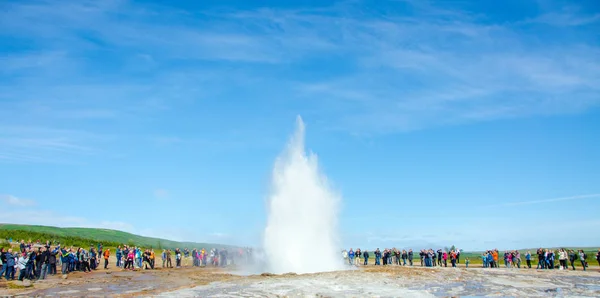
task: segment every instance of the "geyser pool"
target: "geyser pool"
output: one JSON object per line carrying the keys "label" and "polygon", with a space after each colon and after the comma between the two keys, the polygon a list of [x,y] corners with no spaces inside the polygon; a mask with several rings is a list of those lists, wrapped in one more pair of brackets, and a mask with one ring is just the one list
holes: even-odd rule
{"label": "geyser pool", "polygon": [[264,235],[264,241],[263,245],[267,264],[267,270],[273,273],[308,273],[339,270],[344,268],[341,256],[338,233],[338,215],[341,197],[331,190],[325,177],[319,170],[317,156],[311,153],[306,155],[304,144],[305,126],[300,116],[297,116],[296,130],[283,152],[276,160],[272,174],[271,189],[267,204],[268,217]]}

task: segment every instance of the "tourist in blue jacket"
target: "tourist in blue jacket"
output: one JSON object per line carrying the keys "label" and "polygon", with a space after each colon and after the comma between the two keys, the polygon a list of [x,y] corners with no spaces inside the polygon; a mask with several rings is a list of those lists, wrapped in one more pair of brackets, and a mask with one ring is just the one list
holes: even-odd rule
{"label": "tourist in blue jacket", "polygon": [[378,247],[374,252],[375,258],[375,265],[380,265],[381,253],[381,252]]}
{"label": "tourist in blue jacket", "polygon": [[351,248],[348,253],[349,264],[352,265],[353,263],[355,254],[352,248]]}
{"label": "tourist in blue jacket", "polygon": [[13,279],[14,279],[15,271],[15,257],[12,253],[12,249],[8,249],[8,250],[5,254],[6,259],[6,263],[5,263],[7,267],[6,269],[5,276],[6,280]]}

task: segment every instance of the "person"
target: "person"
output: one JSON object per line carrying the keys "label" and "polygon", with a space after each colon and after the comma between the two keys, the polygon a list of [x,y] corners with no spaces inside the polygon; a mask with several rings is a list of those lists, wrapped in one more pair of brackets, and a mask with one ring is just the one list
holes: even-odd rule
{"label": "person", "polygon": [[513,261],[513,263],[515,263],[518,269],[519,268],[520,270],[521,258],[521,254],[518,250],[514,252]]}
{"label": "person", "polygon": [[409,249],[408,254],[409,265],[412,266],[413,266],[413,253],[412,249]]}
{"label": "person", "polygon": [[[108,269],[109,260],[110,254],[110,250],[108,247],[104,252],[104,269]],[[101,244],[100,245],[101,247]]]}
{"label": "person", "polygon": [[0,278],[3,276],[7,269],[7,265],[6,254],[5,250],[2,246],[0,249],[0,264],[2,268],[0,272]]}
{"label": "person", "polygon": [[87,251],[83,249],[81,249],[81,270],[84,272],[91,272],[91,269],[89,261],[90,261],[90,253]]}
{"label": "person", "polygon": [[447,262],[448,254],[445,250],[443,253],[443,263],[444,267],[447,267]]}
{"label": "person", "polygon": [[488,267],[487,254],[488,253],[484,252],[481,257],[482,259],[482,266],[483,268],[487,268]]}
{"label": "person", "polygon": [[355,254],[352,248],[351,247],[348,253],[348,257],[349,265],[353,265],[354,258]]}
{"label": "person", "polygon": [[579,250],[579,253],[580,261],[582,265],[584,271],[586,271],[587,264],[586,259],[587,259],[587,255],[585,254],[583,250]]}
{"label": "person", "polygon": [[536,267],[536,271],[538,269],[545,269],[545,258],[544,253],[541,247],[537,251],[538,259],[538,263]]}
{"label": "person", "polygon": [[121,262],[122,255],[122,251],[121,246],[118,246],[115,255],[116,253],[116,265],[117,267],[121,267],[123,264]]}
{"label": "person", "polygon": [[172,254],[170,249],[168,249],[166,254],[167,260],[167,262],[166,263],[168,268],[172,268],[173,267],[172,264]]}
{"label": "person", "polygon": [[566,270],[567,268],[567,254],[563,247],[560,249],[559,250],[559,269],[562,270]]}
{"label": "person", "polygon": [[571,264],[572,268],[572,270],[576,270],[575,265],[574,266],[576,259],[577,261],[577,255],[574,250],[570,249],[568,254],[569,256],[569,260]]}
{"label": "person", "polygon": [[150,252],[150,260],[151,268],[154,269],[155,265],[155,253],[153,249],[151,249]]}
{"label": "person", "polygon": [[375,258],[375,265],[381,265],[380,262],[381,256],[381,252],[378,247],[374,252]]}
{"label": "person", "polygon": [[549,269],[554,269],[555,265],[554,266],[555,256],[554,249],[553,251],[552,249],[548,251],[547,256],[547,261]]}
{"label": "person", "polygon": [[39,261],[40,263],[40,270],[38,278],[38,280],[44,280],[46,277],[49,270],[48,266],[49,262],[50,252],[48,251],[48,247],[43,247],[43,249],[39,255],[40,259]]}
{"label": "person", "polygon": [[105,255],[103,253],[103,247],[102,243],[99,243],[97,248],[98,252],[99,257],[100,256],[101,256]]}
{"label": "person", "polygon": [[23,281],[27,276],[26,277],[27,272],[26,268],[29,260],[29,256],[28,256],[27,252],[22,252],[24,253],[21,253],[17,261],[17,267],[19,270],[19,274],[18,279],[19,281]]}
{"label": "person", "polygon": [[34,263],[36,259],[37,255],[36,253],[31,246],[27,249],[27,254],[28,254],[27,258],[26,269],[26,278],[33,280],[35,277]]}
{"label": "person", "polygon": [[494,268],[498,268],[498,255],[499,257],[498,249],[495,249],[492,251],[493,263],[492,263]]}
{"label": "person", "polygon": [[467,269],[469,266],[469,264],[470,262],[468,257],[466,257],[465,260],[465,265]]}
{"label": "person", "polygon": [[599,267],[600,265],[600,248],[599,248],[597,253],[596,255],[596,259],[598,263]]}
{"label": "person", "polygon": [[[181,268],[182,257],[181,250],[180,252],[179,248],[176,248],[175,252],[176,264],[176,268]],[[221,258],[223,255],[223,250],[221,250]]]}
{"label": "person", "polygon": [[69,259],[69,251],[65,248],[61,248],[60,245],[58,246],[60,253],[60,258],[62,266],[61,267],[61,272],[63,275],[68,273]]}
{"label": "person", "polygon": [[7,281],[10,279],[14,279],[15,271],[15,257],[13,254],[13,250],[9,248],[5,253],[4,255],[6,259],[5,264],[6,264],[6,268],[5,277]]}
{"label": "person", "polygon": [[98,256],[95,248],[91,247],[90,248],[90,269],[95,270],[97,270],[98,264]]}
{"label": "person", "polygon": [[369,253],[366,249],[363,253],[364,262],[364,266],[367,266],[368,265]]}
{"label": "person", "polygon": [[163,249],[163,251],[161,255],[162,265],[163,269],[165,267],[166,259],[166,249]]}
{"label": "person", "polygon": [[141,249],[137,247],[134,248],[135,254],[135,259],[136,267],[138,268],[142,268],[142,256]]}
{"label": "person", "polygon": [[382,253],[383,262],[383,266],[389,265],[388,264],[388,250],[386,247]]}
{"label": "person", "polygon": [[55,275],[57,272],[57,259],[58,249],[55,248],[55,249],[49,252],[48,257],[48,273],[51,275]]}
{"label": "person", "polygon": [[531,269],[531,255],[530,251],[527,251],[526,256],[526,262],[529,269]]}
{"label": "person", "polygon": [[362,252],[361,252],[360,248],[357,248],[356,252],[355,250],[355,266],[357,266],[357,268],[360,264],[360,260]]}
{"label": "person", "polygon": [[132,249],[130,250],[128,250],[127,253],[124,269],[128,269],[128,268],[132,270],[134,269],[134,264],[133,264],[135,256],[134,250]]}

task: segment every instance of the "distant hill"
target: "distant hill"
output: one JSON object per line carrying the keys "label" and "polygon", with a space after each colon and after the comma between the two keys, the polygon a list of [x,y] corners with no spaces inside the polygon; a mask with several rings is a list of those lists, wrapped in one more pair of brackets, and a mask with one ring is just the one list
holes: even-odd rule
{"label": "distant hill", "polygon": [[168,248],[172,249],[177,248],[211,248],[216,247],[220,248],[232,246],[210,243],[180,242],[164,239],[140,236],[125,232],[107,229],[89,228],[64,228],[48,226],[30,225],[0,224],[0,239],[4,240],[12,238],[14,242],[22,239],[36,241],[38,239],[43,242],[50,240],[58,241],[67,245],[88,246],[92,244],[103,243],[104,246],[113,246],[127,244],[147,248],[154,248],[159,249]]}

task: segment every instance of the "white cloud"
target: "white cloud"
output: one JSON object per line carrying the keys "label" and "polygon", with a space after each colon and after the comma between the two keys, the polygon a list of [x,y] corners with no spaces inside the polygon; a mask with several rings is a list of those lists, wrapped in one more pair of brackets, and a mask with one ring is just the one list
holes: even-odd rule
{"label": "white cloud", "polygon": [[127,232],[132,233],[136,233],[136,230],[133,225],[130,224],[125,222],[117,221],[102,221],[98,224],[93,224],[89,227],[98,228],[109,229]]}
{"label": "white cloud", "polygon": [[[42,1],[33,3],[12,2],[3,4],[0,17],[4,22],[0,33],[28,39],[41,47],[38,53],[5,56],[3,74],[12,78],[11,85],[0,86],[0,98],[18,99],[31,105],[0,104],[0,116],[50,126],[57,119],[78,124],[87,121],[105,121],[109,123],[137,116],[152,117],[171,108],[186,108],[188,103],[212,98],[236,87],[253,86],[262,102],[250,102],[255,106],[271,107],[274,101],[285,110],[294,108],[301,99],[300,113],[310,113],[325,126],[355,133],[387,133],[438,126],[508,118],[581,112],[600,105],[600,49],[597,44],[573,34],[558,36],[547,28],[536,31],[524,30],[531,22],[496,22],[478,14],[459,10],[444,9],[419,1],[408,1],[410,13],[399,14],[368,11],[351,1],[317,9],[206,10],[192,13],[169,7],[149,6],[127,1],[83,1],[54,3]],[[598,15],[589,15],[574,9],[559,9],[544,11],[536,21],[552,20],[569,25],[597,23]],[[102,52],[106,49],[120,53],[115,77],[97,75],[88,70],[96,65],[79,57]],[[0,149],[0,159],[31,161],[51,158],[37,150],[4,152]],[[332,62],[306,75],[289,74],[289,69],[303,69],[319,60]],[[80,138],[59,139],[63,145],[97,148],[96,143]],[[266,119],[264,114],[248,113],[249,120]],[[13,138],[5,138],[5,143],[22,144],[27,142]],[[131,75],[141,72],[153,74],[145,78]],[[82,36],[81,32],[88,32],[96,42]],[[179,141],[177,135],[163,142]],[[159,14],[161,22],[154,21]],[[73,78],[65,83],[64,77]]]}
{"label": "white cloud", "polygon": [[37,203],[33,200],[20,198],[10,195],[0,195],[0,201],[1,199],[4,203],[14,207],[24,207],[35,206],[36,204]]}
{"label": "white cloud", "polygon": [[5,223],[19,224],[38,225],[65,227],[81,226],[87,223],[87,220],[81,217],[66,215],[47,210],[29,210],[21,210],[17,212],[5,212],[2,216],[2,221]]}
{"label": "white cloud", "polygon": [[218,232],[213,232],[208,235],[214,237],[219,238],[225,238],[229,237],[229,235],[224,233]]}
{"label": "white cloud", "polygon": [[155,198],[160,199],[168,199],[170,196],[169,191],[165,189],[160,188],[155,190],[154,189],[154,194]]}
{"label": "white cloud", "polygon": [[507,206],[506,207],[512,206],[516,206],[536,204],[545,203],[565,201],[577,200],[597,198],[600,198],[600,194],[590,194],[586,195],[582,195],[566,197],[548,199],[540,200],[534,200],[514,202],[511,202],[500,204],[488,206],[491,207]]}

